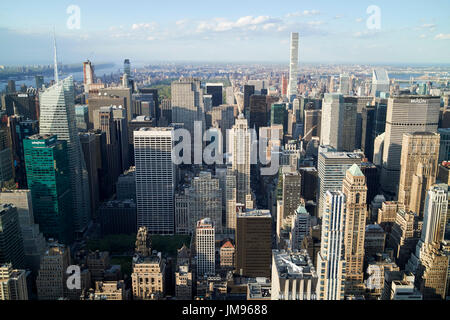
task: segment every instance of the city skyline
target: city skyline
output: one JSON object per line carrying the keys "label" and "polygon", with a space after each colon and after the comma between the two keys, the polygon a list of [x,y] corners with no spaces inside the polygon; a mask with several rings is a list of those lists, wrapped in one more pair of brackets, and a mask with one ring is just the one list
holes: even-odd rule
{"label": "city skyline", "polygon": [[[403,9],[401,4],[384,1],[375,3],[350,1],[344,4],[335,4],[329,1],[322,1],[313,5],[289,1],[282,6],[269,8],[264,4],[248,1],[241,3],[231,0],[226,5],[240,10],[222,10],[218,5],[199,1],[195,4],[175,3],[177,11],[169,10],[163,6],[142,2],[137,5],[141,10],[129,10],[128,4],[116,2],[107,6],[102,3],[89,4],[85,1],[52,3],[48,2],[27,3],[26,7],[33,15],[25,14],[18,3],[2,3],[0,12],[8,12],[0,21],[0,34],[7,50],[0,53],[1,64],[12,65],[20,63],[37,64],[50,64],[53,31],[55,27],[60,61],[67,63],[76,63],[81,56],[96,61],[118,62],[126,55],[136,64],[157,61],[184,61],[235,62],[239,61],[272,62],[289,61],[289,36],[291,32],[300,32],[300,64],[307,62],[347,63],[448,63],[446,53],[450,39],[450,24],[445,13],[450,7],[447,1],[433,1],[434,5],[415,3],[408,4],[408,15],[397,15]],[[370,20],[375,11],[368,11],[373,4],[379,8],[380,25],[367,26],[376,20]],[[74,14],[72,4],[80,9],[79,30]],[[102,17],[95,16],[102,9]],[[209,10],[203,10],[207,4]]]}

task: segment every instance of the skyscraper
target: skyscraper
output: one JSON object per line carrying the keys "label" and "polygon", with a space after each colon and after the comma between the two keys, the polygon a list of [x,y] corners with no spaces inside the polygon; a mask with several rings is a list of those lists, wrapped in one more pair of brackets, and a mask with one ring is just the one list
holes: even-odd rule
{"label": "skyscraper", "polygon": [[76,127],[75,111],[74,104],[74,86],[72,77],[68,77],[42,92],[40,96],[40,135],[56,135],[59,140],[67,142],[67,148],[70,177],[70,182],[73,210],[73,220],[75,232],[82,233],[86,230],[88,224],[91,216],[88,177],[80,141]]}
{"label": "skyscraper", "polygon": [[212,95],[212,107],[216,107],[220,105],[222,105],[223,99],[223,84],[221,83],[207,83],[206,86],[206,91],[207,95]]}
{"label": "skyscraper", "polygon": [[340,77],[339,92],[344,95],[349,95],[351,91],[352,87],[351,86],[351,80],[349,75],[347,74],[341,74]]}
{"label": "skyscraper", "polygon": [[229,134],[229,142],[232,159],[232,169],[236,175],[237,203],[245,204],[247,195],[251,194],[250,181],[251,153],[252,134],[248,127],[248,123],[243,114],[240,114]]}
{"label": "skyscraper", "polygon": [[337,150],[341,145],[342,125],[344,118],[344,98],[342,94],[325,94],[322,106],[322,113],[320,135],[322,145],[327,145],[331,146]]}
{"label": "skyscraper", "polygon": [[83,72],[84,76],[83,81],[85,89],[85,92],[89,92],[90,85],[94,83],[95,82],[95,78],[94,69],[91,62],[88,59],[87,61],[83,62]]}
{"label": "skyscraper", "polygon": [[298,84],[299,50],[299,33],[291,33],[291,37],[290,58],[290,65],[289,82],[287,95],[289,100],[294,96],[298,94]]}
{"label": "skyscraper", "polygon": [[346,171],[354,164],[360,165],[361,161],[361,155],[356,153],[325,152],[326,153],[319,153],[318,165],[319,177],[319,193],[317,196],[319,204],[319,218],[323,212],[323,206],[324,198],[323,198],[328,190],[333,190],[337,191],[342,189],[343,181],[346,175]]}
{"label": "skyscraper", "polygon": [[194,121],[201,121],[204,129],[205,121],[203,97],[200,79],[190,78],[183,78],[172,83],[171,90],[172,120],[173,123],[180,123],[184,124],[184,129],[188,130],[193,138],[194,136]]}
{"label": "skyscraper", "polygon": [[380,97],[381,92],[388,93],[390,92],[390,83],[389,76],[386,70],[381,68],[378,68],[373,70],[372,84],[372,88],[371,95],[374,97]]}
{"label": "skyscraper", "polygon": [[176,168],[172,160],[172,151],[174,143],[174,128],[142,128],[134,133],[135,156],[136,168],[136,188],[138,223],[138,227],[147,227],[151,234],[173,234],[175,226],[174,223],[174,201]]}
{"label": "skyscraper", "polygon": [[344,255],[345,227],[345,216],[346,200],[343,191],[327,191],[324,197],[324,207],[323,212],[321,248],[318,254],[317,265],[317,272],[319,279],[319,283],[317,287],[317,300],[344,300],[345,270],[346,263]]}
{"label": "skyscraper", "polygon": [[128,77],[128,79],[131,79],[131,64],[129,59],[125,59],[124,62],[124,75],[125,73]]}
{"label": "skyscraper", "polygon": [[367,206],[366,202],[367,192],[366,178],[357,164],[353,164],[351,168],[347,170],[345,178],[343,182],[343,192],[346,197],[345,230],[344,247],[344,254],[346,262],[346,270],[345,295],[357,295],[363,293],[363,272],[364,250],[365,234],[367,214]]}
{"label": "skyscraper", "polygon": [[247,210],[244,212],[240,212],[237,217],[236,240],[236,274],[247,277],[270,277],[271,272],[270,265],[272,257],[272,217],[269,210]]}
{"label": "skyscraper", "polygon": [[56,135],[34,135],[24,141],[24,148],[28,185],[31,191],[34,213],[36,221],[40,226],[41,230],[46,237],[55,238],[64,243],[70,243],[73,237],[75,230],[72,212],[73,207],[70,180],[70,174],[67,145],[67,141],[58,141]]}
{"label": "skyscraper", "polygon": [[213,223],[211,219],[206,218],[197,222],[196,227],[196,234],[195,241],[196,245],[197,265],[197,276],[200,280],[204,275],[215,275],[215,231]]}
{"label": "skyscraper", "polygon": [[12,263],[13,268],[20,269],[25,268],[25,261],[24,244],[19,222],[18,212],[15,206],[8,204],[0,204],[0,265],[7,263]]}
{"label": "skyscraper", "polygon": [[398,201],[405,205],[406,211],[410,210],[422,216],[424,205],[426,192],[435,182],[437,173],[440,139],[439,133],[417,132],[403,135],[401,154],[401,165],[398,197]]}
{"label": "skyscraper", "polygon": [[440,98],[428,96],[396,96],[389,99],[386,120],[386,128],[383,155],[383,161],[381,175],[381,185],[384,194],[392,197],[397,193],[400,174],[401,149],[403,134],[407,133],[422,132],[429,132],[433,133],[437,132],[440,108]]}

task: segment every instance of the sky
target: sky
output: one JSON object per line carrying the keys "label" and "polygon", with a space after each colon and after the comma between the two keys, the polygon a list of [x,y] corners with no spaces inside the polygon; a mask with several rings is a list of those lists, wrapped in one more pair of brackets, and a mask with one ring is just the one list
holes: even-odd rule
{"label": "sky", "polygon": [[64,63],[76,63],[89,59],[94,62],[111,62],[120,63],[127,57],[135,64],[188,61],[209,62],[263,62],[288,63],[290,32],[300,32],[300,63],[433,64],[450,64],[450,1],[446,0],[369,0],[347,0],[343,1],[317,0],[313,1],[295,0],[220,0],[144,0],[140,1],[108,0],[46,0],[34,1],[16,0],[0,2],[0,65],[51,64],[53,59],[53,28],[57,39],[59,60]]}

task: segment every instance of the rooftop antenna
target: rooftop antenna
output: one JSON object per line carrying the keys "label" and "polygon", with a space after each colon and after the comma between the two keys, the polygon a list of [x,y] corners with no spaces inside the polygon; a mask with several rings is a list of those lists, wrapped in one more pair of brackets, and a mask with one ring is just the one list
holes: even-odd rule
{"label": "rooftop antenna", "polygon": [[57,55],[57,51],[56,38],[55,27],[54,29],[54,75],[55,83],[58,83],[59,81],[58,68]]}

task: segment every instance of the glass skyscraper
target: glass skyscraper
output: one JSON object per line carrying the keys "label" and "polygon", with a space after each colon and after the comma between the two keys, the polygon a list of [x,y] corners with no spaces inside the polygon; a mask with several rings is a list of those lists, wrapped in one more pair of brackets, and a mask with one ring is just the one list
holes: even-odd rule
{"label": "glass skyscraper", "polygon": [[70,181],[73,209],[73,220],[75,232],[79,234],[83,233],[86,229],[90,218],[90,204],[88,176],[76,125],[76,120],[74,102],[74,86],[72,77],[68,77],[41,93],[40,98],[40,135],[57,135],[58,139],[67,142],[67,150],[70,174]]}
{"label": "glass skyscraper", "polygon": [[71,217],[72,204],[69,173],[69,165],[67,147],[67,141],[58,141],[56,135],[35,135],[24,140],[24,148],[28,185],[31,192],[35,219],[46,237],[55,238],[64,243],[70,243],[73,233]]}

